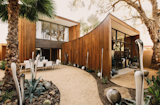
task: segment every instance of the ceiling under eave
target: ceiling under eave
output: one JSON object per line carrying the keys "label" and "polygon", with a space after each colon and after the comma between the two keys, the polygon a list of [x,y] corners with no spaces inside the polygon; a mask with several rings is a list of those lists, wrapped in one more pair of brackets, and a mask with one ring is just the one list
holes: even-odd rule
{"label": "ceiling under eave", "polygon": [[53,19],[50,18],[45,16],[41,16],[40,15],[39,20],[42,20],[54,23],[62,25],[69,27],[73,26],[78,25],[78,22],[73,21],[62,17],[57,16]]}
{"label": "ceiling under eave", "polygon": [[138,35],[140,34],[134,31],[119,23],[113,20],[111,20],[111,27],[124,33],[132,36],[137,35]]}

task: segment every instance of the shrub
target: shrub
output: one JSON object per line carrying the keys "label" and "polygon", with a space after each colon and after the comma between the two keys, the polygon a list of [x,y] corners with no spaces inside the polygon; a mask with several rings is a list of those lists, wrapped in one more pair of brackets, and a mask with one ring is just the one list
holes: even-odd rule
{"label": "shrub", "polygon": [[4,93],[2,93],[1,98],[2,96],[2,100],[3,102],[7,100],[8,99],[10,99],[11,101],[14,91],[8,92],[9,91],[4,91]]}
{"label": "shrub", "polygon": [[139,57],[135,56],[132,58],[132,62],[138,62],[138,58]]}
{"label": "shrub", "polygon": [[92,73],[96,71],[93,70],[87,70],[87,72]]}
{"label": "shrub", "polygon": [[5,66],[6,62],[4,61],[2,61],[1,64],[1,69],[4,70],[5,70]]}
{"label": "shrub", "polygon": [[26,101],[29,97],[29,102],[31,103],[33,99],[33,98],[37,98],[37,96],[39,96],[45,93],[42,92],[46,89],[41,85],[43,84],[38,84],[40,79],[40,76],[36,81],[35,79],[29,80],[25,80],[26,83],[25,88],[26,86],[27,90],[25,90],[25,99]]}
{"label": "shrub", "polygon": [[102,83],[107,84],[108,82],[108,77],[106,76],[107,77],[102,77]]}
{"label": "shrub", "polygon": [[156,74],[159,74],[155,77],[156,76],[152,76],[152,79],[149,79],[148,77],[145,79],[147,82],[149,86],[148,91],[146,93],[151,95],[152,96],[151,103],[151,104],[156,105],[160,105],[160,69],[158,73]]}

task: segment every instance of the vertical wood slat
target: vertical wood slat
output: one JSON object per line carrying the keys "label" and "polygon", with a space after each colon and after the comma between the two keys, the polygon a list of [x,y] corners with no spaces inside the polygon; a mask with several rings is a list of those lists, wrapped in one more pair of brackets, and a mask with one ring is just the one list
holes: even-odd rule
{"label": "vertical wood slat", "polygon": [[35,46],[36,40],[35,42],[36,36],[36,27],[35,23],[32,23],[25,19],[21,19],[20,17],[18,26],[19,30],[19,35],[18,33],[19,39],[19,52],[20,50],[19,58],[22,63],[24,60],[27,60],[31,58],[32,56],[32,52],[34,51],[35,53]]}
{"label": "vertical wood slat", "polygon": [[[103,22],[97,27],[89,33],[82,37],[78,39],[70,39],[70,42],[67,42],[71,44],[72,45],[68,46],[65,44],[66,45],[61,48],[68,47],[70,48],[68,49],[71,53],[71,60],[73,64],[73,61],[80,64],[82,66],[86,66],[85,56],[87,55],[87,51],[89,51],[89,69],[98,70],[102,69],[101,68],[101,60],[102,46],[103,48],[103,74],[104,76],[108,76],[109,79],[110,77],[110,73],[112,65],[111,54],[111,45],[112,47],[111,38],[111,19],[113,19],[117,21],[117,22],[121,22],[123,21],[118,21],[112,16],[109,15],[107,18],[105,18]],[[76,53],[74,52],[78,50],[79,51],[78,56],[78,58],[76,58],[76,56],[72,53]],[[132,38],[132,42],[139,37],[135,36],[136,37]],[[126,26],[126,24],[125,23],[121,24]],[[130,30],[130,28],[132,27],[128,26]],[[71,36],[73,37],[73,32]],[[133,46],[132,49],[134,49],[134,46],[132,45]],[[134,32],[134,29],[133,30]],[[74,61],[75,60],[77,61]]]}

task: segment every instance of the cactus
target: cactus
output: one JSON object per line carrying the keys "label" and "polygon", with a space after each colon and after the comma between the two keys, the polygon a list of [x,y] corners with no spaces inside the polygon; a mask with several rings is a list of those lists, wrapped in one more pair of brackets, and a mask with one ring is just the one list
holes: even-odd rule
{"label": "cactus", "polygon": [[43,103],[43,105],[51,105],[51,101],[49,100],[45,100]]}

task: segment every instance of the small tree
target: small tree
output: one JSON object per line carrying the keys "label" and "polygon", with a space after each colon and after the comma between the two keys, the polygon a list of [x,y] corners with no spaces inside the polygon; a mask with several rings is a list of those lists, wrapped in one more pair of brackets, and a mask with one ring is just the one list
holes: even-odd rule
{"label": "small tree", "polygon": [[[8,19],[8,32],[7,41],[6,58],[6,64],[5,75],[3,79],[4,80],[4,84],[2,85],[6,88],[5,89],[11,88],[10,89],[14,88],[11,86],[13,79],[12,81],[11,70],[11,62],[15,62],[17,66],[18,69],[16,70],[19,70],[19,64],[20,62],[18,58],[19,58],[19,50],[18,45],[19,47],[18,36],[18,19],[19,17],[28,19],[29,20],[33,22],[38,20],[38,15],[40,14],[45,15],[51,18],[53,18],[55,14],[55,9],[54,2],[53,2],[50,0],[19,0],[21,1],[15,0],[0,0],[0,17],[2,20],[3,21],[7,21]],[[10,85],[8,85],[9,82]]]}
{"label": "small tree", "polygon": [[[86,34],[97,26],[98,26],[100,22],[97,16],[98,15],[93,14],[91,15],[87,18],[87,22],[84,21],[84,18],[81,18],[79,21],[81,26],[81,30],[82,34]],[[89,24],[88,25],[88,23],[89,23]]]}

